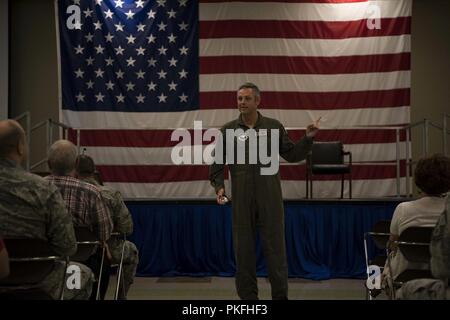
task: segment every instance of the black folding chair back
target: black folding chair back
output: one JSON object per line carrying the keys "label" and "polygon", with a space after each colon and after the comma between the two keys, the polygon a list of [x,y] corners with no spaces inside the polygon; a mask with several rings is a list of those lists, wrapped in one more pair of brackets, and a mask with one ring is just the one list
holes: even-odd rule
{"label": "black folding chair back", "polygon": [[[70,257],[70,260],[83,263],[87,261],[91,256],[95,254],[97,250],[102,244],[102,243],[94,233],[86,226],[76,226],[74,227],[77,244],[77,251],[74,255]],[[96,300],[98,300],[100,295],[101,279],[102,271],[104,266],[105,254],[105,248],[103,245],[102,250],[99,274],[97,281],[97,289]]]}
{"label": "black folding chair back", "polygon": [[85,262],[87,260],[95,253],[97,249],[101,244],[97,237],[88,227],[80,226],[74,226],[77,244],[77,252],[72,256],[70,258],[71,261],[81,262]]}
{"label": "black folding chair back", "polygon": [[[67,259],[54,253],[51,249],[47,241],[39,239],[31,239],[27,238],[15,239],[4,238],[4,242],[9,254],[10,266],[10,275],[0,281],[0,291],[4,291],[3,297],[6,299],[12,298],[27,299],[50,299],[52,298],[36,286],[54,271],[56,261],[63,261],[67,264]],[[62,282],[60,296],[61,300],[63,298],[65,279],[65,271],[61,280]]]}
{"label": "black folding chair back", "polygon": [[425,265],[428,264],[428,268],[424,269],[417,269],[409,268],[405,270],[399,275],[395,279],[393,283],[394,287],[392,293],[393,298],[395,298],[395,290],[401,287],[406,282],[416,279],[433,278],[429,265],[431,259],[429,248],[431,240],[431,237],[434,227],[411,227],[404,230],[400,235],[398,239],[394,242],[406,260],[412,263],[421,263]]}
{"label": "black folding chair back", "polygon": [[429,247],[433,230],[433,227],[410,227],[402,232],[396,242],[402,254],[407,260],[411,262],[424,263],[429,263],[431,258]]}

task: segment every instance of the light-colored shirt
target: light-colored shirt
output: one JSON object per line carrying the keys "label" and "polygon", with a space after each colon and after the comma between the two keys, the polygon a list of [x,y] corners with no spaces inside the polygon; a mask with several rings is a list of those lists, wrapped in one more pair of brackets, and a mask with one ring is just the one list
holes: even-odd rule
{"label": "light-colored shirt", "polygon": [[[405,230],[410,227],[420,226],[421,227],[434,227],[436,224],[439,217],[445,209],[445,198],[441,197],[431,197],[427,196],[417,200],[400,203],[395,210],[391,222],[390,229],[390,233],[398,236]],[[392,272],[394,279],[405,270],[410,268],[421,269],[428,267],[429,266],[418,263],[411,263],[406,260],[399,250],[397,250],[392,258],[391,263]]]}

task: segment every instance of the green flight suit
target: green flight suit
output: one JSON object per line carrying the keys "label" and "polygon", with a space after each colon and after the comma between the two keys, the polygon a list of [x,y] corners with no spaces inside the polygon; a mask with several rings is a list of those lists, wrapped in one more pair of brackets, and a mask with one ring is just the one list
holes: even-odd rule
{"label": "green flight suit", "polygon": [[[245,151],[245,164],[237,164],[237,153],[235,148],[233,163],[227,162],[231,177],[232,193],[232,209],[233,241],[236,263],[236,286],[239,297],[246,300],[257,299],[258,295],[256,272],[256,258],[255,245],[257,228],[259,229],[262,246],[272,290],[272,299],[287,299],[288,289],[287,281],[288,277],[284,230],[284,211],[279,171],[272,175],[261,175],[260,168],[269,166],[261,164],[259,157],[256,164],[249,164],[249,149],[247,145]],[[266,150],[270,150],[271,140],[270,129],[278,129],[279,135],[279,148],[278,153],[288,162],[298,162],[304,159],[311,148],[313,140],[305,136],[296,145],[290,140],[284,127],[279,121],[262,116],[258,111],[258,119],[253,129],[257,132],[256,137],[258,143],[263,135],[269,146]],[[224,176],[223,171],[225,164],[220,164],[216,162],[209,167],[209,180],[216,191],[224,187]],[[222,128],[224,157],[226,157],[226,129],[242,129],[247,132],[248,128],[240,118],[225,124]],[[234,145],[242,138],[238,135],[234,140]],[[266,133],[260,129],[267,129]],[[247,138],[246,143],[251,139]]]}

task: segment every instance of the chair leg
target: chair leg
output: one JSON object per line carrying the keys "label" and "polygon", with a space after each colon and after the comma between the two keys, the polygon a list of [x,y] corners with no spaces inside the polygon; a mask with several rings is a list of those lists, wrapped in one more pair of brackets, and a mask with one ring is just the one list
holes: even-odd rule
{"label": "chair leg", "polygon": [[123,241],[122,246],[121,254],[121,258],[119,264],[117,279],[117,283],[115,295],[115,300],[118,300],[119,294],[120,282],[124,283],[123,274],[123,263],[125,247],[125,241]]}
{"label": "chair leg", "polygon": [[305,178],[306,186],[306,199],[310,198],[309,197],[309,176],[307,168],[306,171],[306,180]]}
{"label": "chair leg", "polygon": [[350,172],[349,175],[349,198],[352,199],[352,177]]}
{"label": "chair leg", "polygon": [[344,174],[342,174],[341,181],[341,197],[339,198],[343,199],[344,185]]}
{"label": "chair leg", "polygon": [[104,246],[103,245],[102,251],[102,255],[100,269],[98,278],[98,282],[96,296],[96,300],[99,300],[101,284],[101,280],[103,272],[104,262],[105,254],[105,250],[106,250]]}
{"label": "chair leg", "polygon": [[310,183],[310,189],[309,187],[310,191],[310,199],[314,198],[313,197],[313,179],[312,174],[309,181]]}
{"label": "chair leg", "polygon": [[65,264],[63,276],[63,281],[62,286],[59,297],[59,300],[64,300],[64,296],[65,288],[67,284],[66,285],[67,277],[67,269],[69,265],[69,257],[66,257],[65,262]]}

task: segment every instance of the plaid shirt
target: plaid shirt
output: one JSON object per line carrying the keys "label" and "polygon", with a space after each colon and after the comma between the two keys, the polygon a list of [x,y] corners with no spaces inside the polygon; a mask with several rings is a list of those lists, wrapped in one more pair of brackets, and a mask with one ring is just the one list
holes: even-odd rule
{"label": "plaid shirt", "polygon": [[104,204],[103,200],[99,191],[95,186],[72,177],[68,176],[59,176],[49,175],[51,176],[44,177],[55,184],[60,191],[65,202],[68,212],[72,215],[73,219],[74,225],[88,226],[92,230],[98,234],[99,240],[105,241],[110,238],[113,226],[109,212]]}

